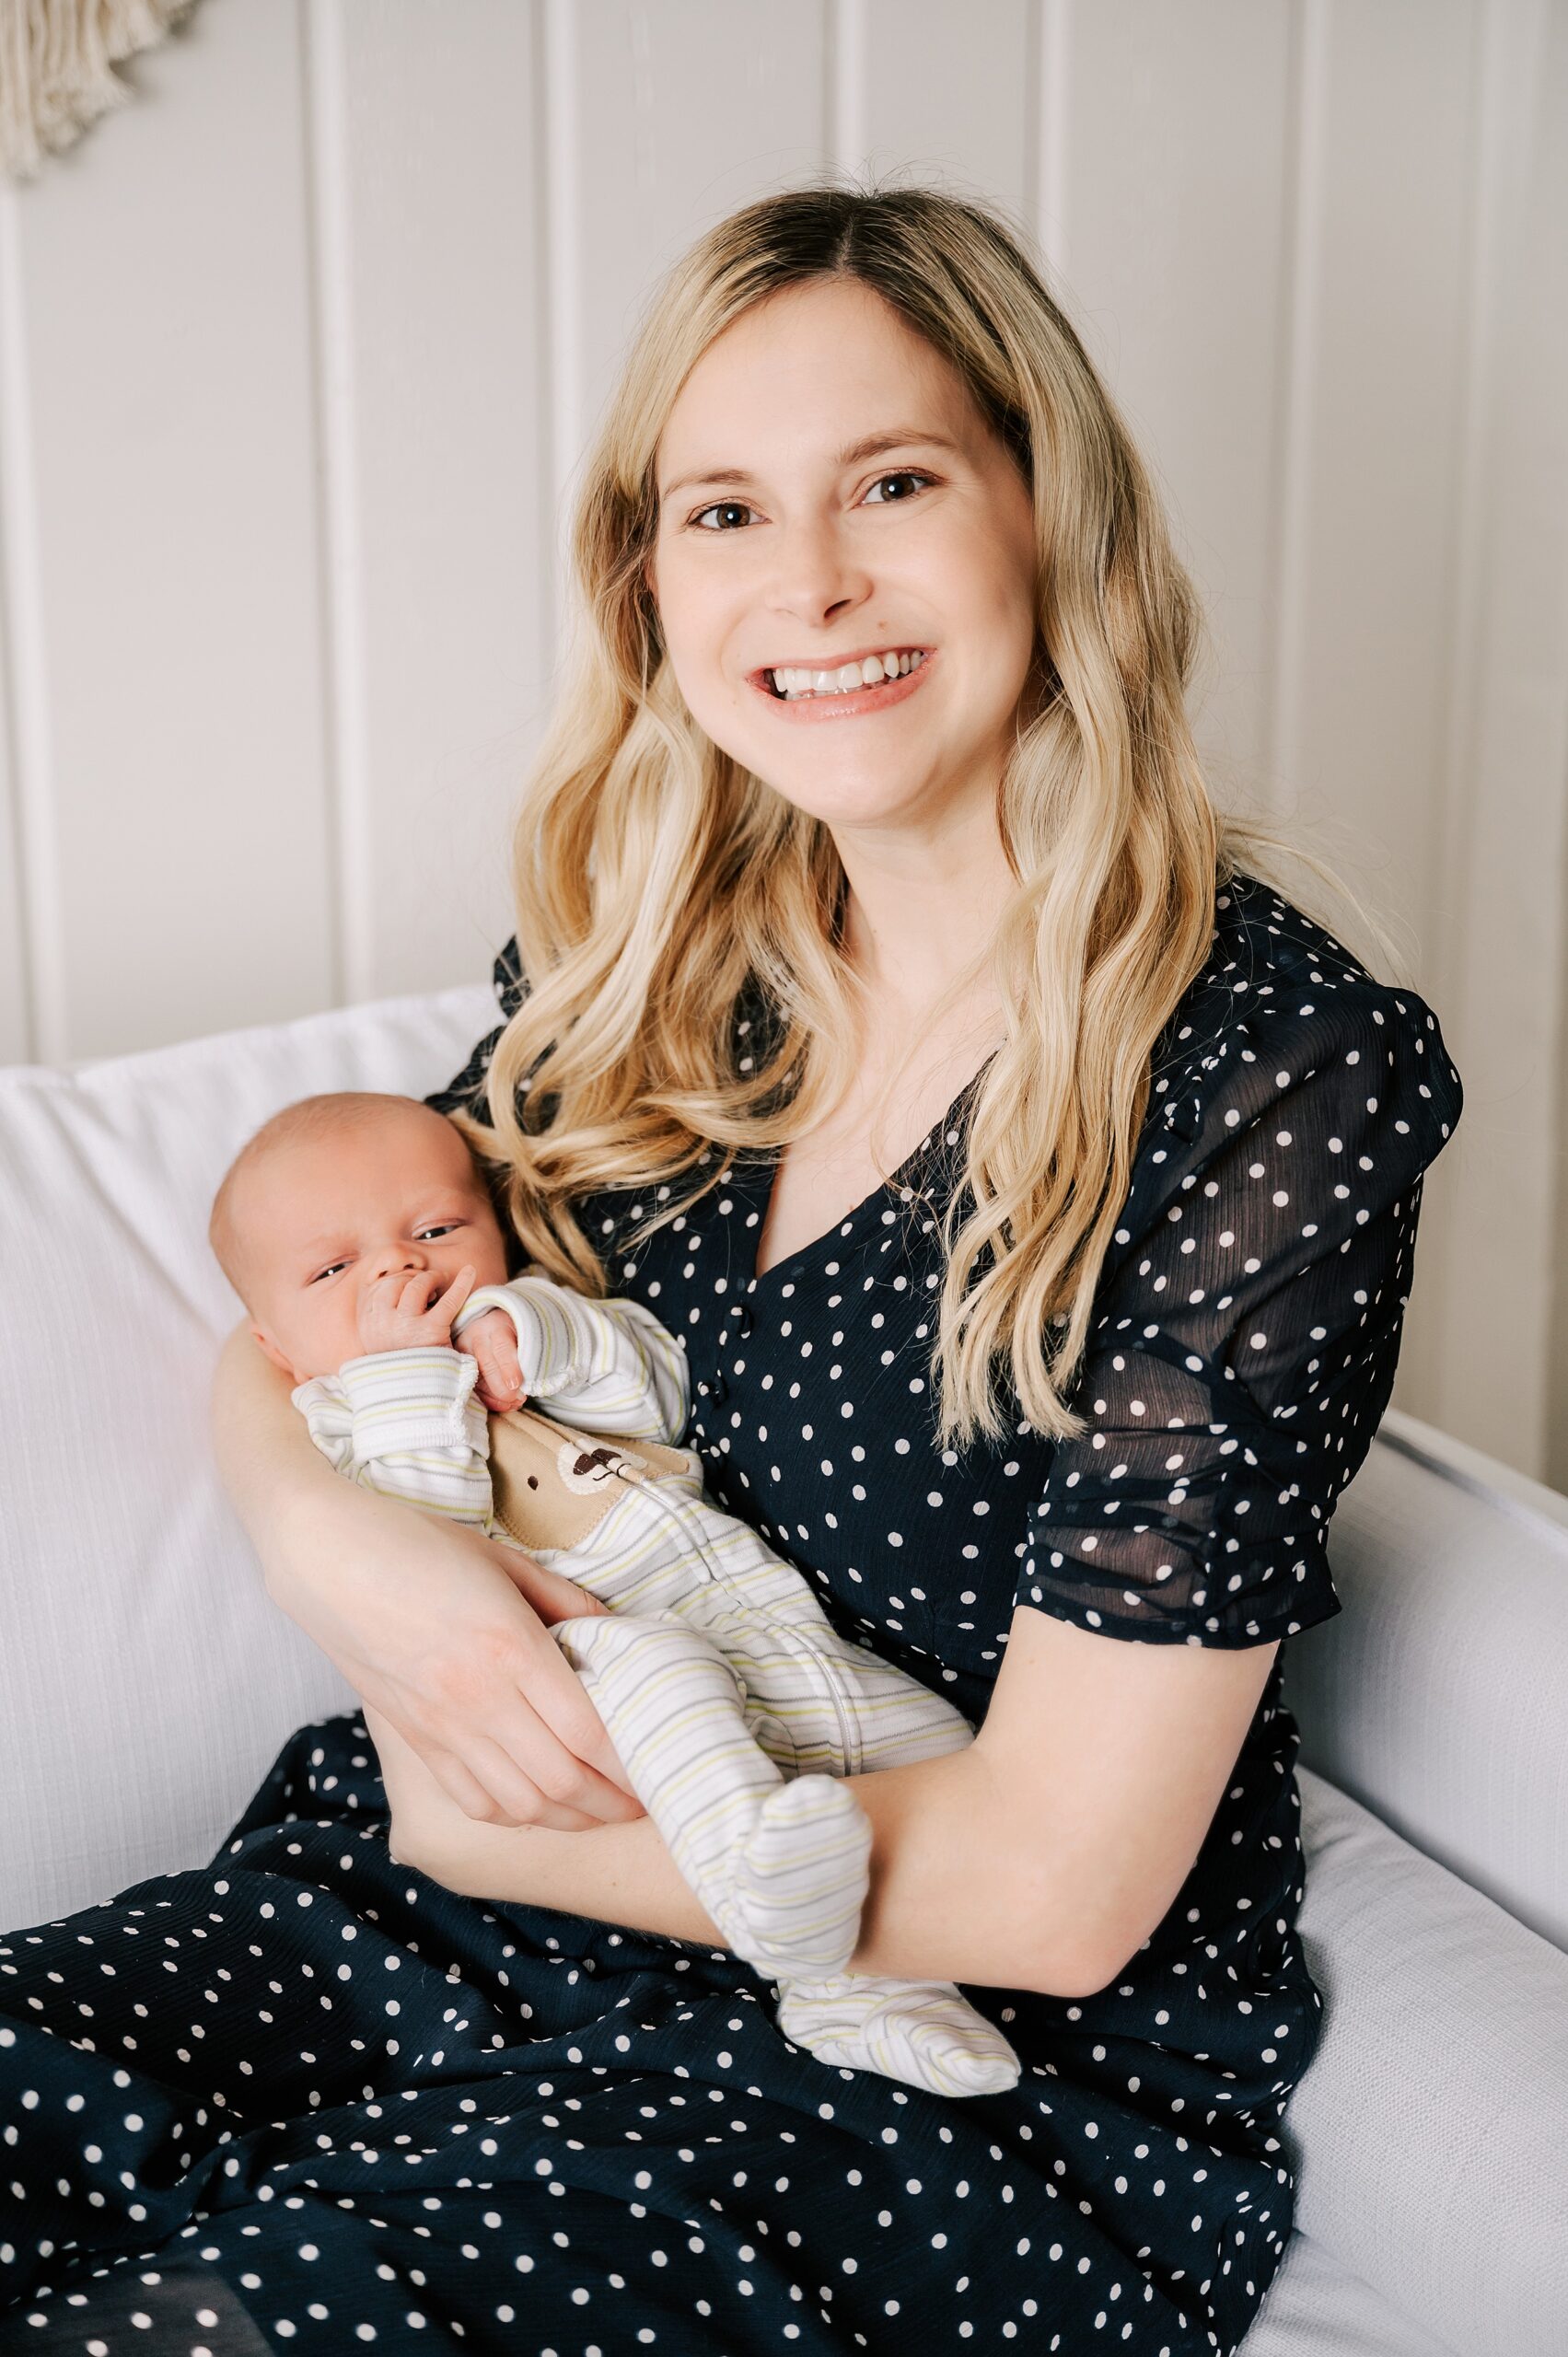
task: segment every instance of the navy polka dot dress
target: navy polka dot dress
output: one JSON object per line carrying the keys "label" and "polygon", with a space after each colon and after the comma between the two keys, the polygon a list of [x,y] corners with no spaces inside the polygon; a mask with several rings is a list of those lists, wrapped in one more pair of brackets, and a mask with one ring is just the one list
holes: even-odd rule
{"label": "navy polka dot dress", "polygon": [[[301,1730],[210,1867],[148,1881],[65,1921],[0,1938],[0,2345],[75,2351],[517,2351],[574,2357],[1000,2349],[1185,2357],[1237,2348],[1284,2253],[1295,2195],[1280,2118],[1317,2045],[1321,2005],[1295,1929],[1303,1884],[1294,1723],[1281,1702],[1278,1656],[1212,1829],[1168,1915],[1114,1983],[1081,2001],[969,1986],[1024,2058],[1016,2090],[958,2102],[822,2064],[777,2032],[766,1986],[729,1955],[548,1910],[465,1899],[390,1860],[376,1757],[354,1716]],[[1415,993],[1375,983],[1321,929],[1253,877],[1220,893],[1211,955],[1162,1035],[1132,1185],[1102,1275],[1078,1441],[1052,1447],[1020,1419],[1002,1443],[958,1454],[935,1447],[928,1379],[938,1214],[953,1184],[970,1086],[900,1172],[822,1239],[754,1275],[774,1155],[743,1155],[710,1193],[640,1247],[641,1196],[603,1196],[582,1208],[619,1292],[645,1301],[685,1342],[695,1380],[692,1428],[714,1493],[801,1569],[837,1623],[981,1719],[1019,1604],[1124,1642],[1249,1646],[1322,1622],[1339,1610],[1324,1548],[1335,1499],[1362,1461],[1392,1387],[1424,1171],[1459,1118],[1461,1087],[1432,1013]],[[469,1099],[494,1034],[442,1098]],[[505,1009],[517,1003],[516,962],[497,963]]]}

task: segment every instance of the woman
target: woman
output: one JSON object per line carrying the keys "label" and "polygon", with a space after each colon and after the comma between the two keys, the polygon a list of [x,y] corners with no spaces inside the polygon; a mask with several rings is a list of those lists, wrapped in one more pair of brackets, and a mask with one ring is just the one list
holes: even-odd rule
{"label": "woman", "polygon": [[705,237],[671,275],[633,351],[587,471],[575,538],[587,627],[519,821],[516,938],[496,965],[504,1020],[437,1103],[479,1124],[527,1252],[562,1281],[643,1299],[686,1344],[710,1489],[811,1577],[838,1623],[956,1701],[981,1730],[964,1753],[855,1780],[874,1829],[872,1890],[853,1968],[958,1981],[1025,2059],[1016,2090],[958,2103],[821,2064],[781,2038],[768,1999],[686,1890],[543,1623],[568,1605],[548,1573],[332,1477],[261,1358],[237,1334],[218,1379],[219,1450],[275,1595],[398,1731],[382,1778],[356,1720],[301,1731],[215,1863],[1,1945],[4,2068],[43,2094],[8,2157],[27,2189],[12,2267],[40,2346],[139,2347],[133,2308],[192,2348],[475,2346],[556,2351],[1125,2348],[1147,2357],[1237,2349],[1285,2250],[1295,2194],[1280,2118],[1316,2047],[1321,2006],[1295,1930],[1303,1872],[1282,1642],[1338,1611],[1323,1544],[1336,1497],[1363,1460],[1392,1385],[1424,1171],[1460,1114],[1460,1082],[1423,1000],[1382,983],[1258,872],[1264,832],[1215,819],[1182,708],[1197,614],[1144,470],[1075,336],[999,221],[946,195],[806,187],[749,206]]}

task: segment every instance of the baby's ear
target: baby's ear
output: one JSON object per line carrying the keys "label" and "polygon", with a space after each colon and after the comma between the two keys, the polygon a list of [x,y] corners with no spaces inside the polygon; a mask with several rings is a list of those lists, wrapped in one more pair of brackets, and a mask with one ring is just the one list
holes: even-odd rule
{"label": "baby's ear", "polygon": [[293,1381],[296,1376],[291,1364],[263,1328],[252,1322],[250,1330],[252,1338],[271,1363]]}

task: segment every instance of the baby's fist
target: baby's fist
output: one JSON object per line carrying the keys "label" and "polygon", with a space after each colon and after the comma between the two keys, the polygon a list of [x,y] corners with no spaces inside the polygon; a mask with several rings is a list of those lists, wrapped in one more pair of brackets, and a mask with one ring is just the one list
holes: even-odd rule
{"label": "baby's fist", "polygon": [[360,1300],[357,1321],[361,1349],[366,1355],[410,1347],[449,1346],[451,1323],[474,1285],[475,1268],[465,1265],[444,1289],[439,1276],[428,1271],[393,1271],[370,1282]]}
{"label": "baby's fist", "polygon": [[456,1340],[455,1348],[472,1356],[477,1364],[476,1395],[488,1412],[505,1413],[520,1406],[525,1399],[514,1323],[503,1309],[493,1308],[475,1318]]}

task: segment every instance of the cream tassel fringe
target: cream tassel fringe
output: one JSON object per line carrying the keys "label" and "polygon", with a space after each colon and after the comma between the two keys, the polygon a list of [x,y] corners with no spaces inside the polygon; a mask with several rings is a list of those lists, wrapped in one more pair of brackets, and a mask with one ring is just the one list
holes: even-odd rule
{"label": "cream tassel fringe", "polygon": [[0,170],[17,176],[35,173],[46,152],[64,149],[99,116],[125,103],[131,94],[111,70],[115,62],[157,44],[194,0],[0,0]]}

